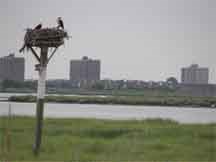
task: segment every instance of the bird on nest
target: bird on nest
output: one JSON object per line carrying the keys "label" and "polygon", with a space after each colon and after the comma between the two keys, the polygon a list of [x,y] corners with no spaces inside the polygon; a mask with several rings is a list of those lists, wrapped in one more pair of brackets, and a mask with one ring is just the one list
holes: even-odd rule
{"label": "bird on nest", "polygon": [[40,23],[36,26],[35,26],[34,30],[37,30],[42,29],[42,23]]}
{"label": "bird on nest", "polygon": [[64,23],[61,17],[58,17],[57,20],[57,25],[58,23],[57,29],[61,29],[59,28],[64,29]]}

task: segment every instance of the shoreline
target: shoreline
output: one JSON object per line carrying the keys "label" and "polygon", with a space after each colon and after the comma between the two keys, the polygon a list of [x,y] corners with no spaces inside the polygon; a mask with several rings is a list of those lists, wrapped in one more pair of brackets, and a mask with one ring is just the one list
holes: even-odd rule
{"label": "shoreline", "polygon": [[[212,97],[177,97],[171,96],[173,97],[165,96],[108,96],[104,97],[94,96],[88,95],[90,96],[73,96],[61,95],[57,96],[49,95],[45,97],[45,102],[50,103],[56,103],[77,104],[89,104],[110,105],[125,105],[146,106],[165,106],[170,107],[172,106],[182,108],[180,107],[201,108],[199,107],[208,108],[215,108],[216,102],[216,98]],[[22,96],[12,96],[7,99],[9,100],[0,100],[0,102],[5,102],[9,101],[14,102],[22,102],[31,103],[36,102],[36,96],[29,95],[26,95]]]}

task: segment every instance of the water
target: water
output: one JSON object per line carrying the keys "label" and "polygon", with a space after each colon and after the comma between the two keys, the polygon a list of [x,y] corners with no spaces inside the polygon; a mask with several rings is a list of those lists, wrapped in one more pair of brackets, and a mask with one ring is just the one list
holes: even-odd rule
{"label": "water", "polygon": [[0,93],[0,100],[6,100],[11,96],[17,96],[30,95],[36,95],[33,93]]}
{"label": "water", "polygon": [[[11,96],[19,96],[28,95],[32,95],[36,96],[38,94],[34,93],[0,93],[0,102],[2,100],[6,100]],[[86,95],[78,95],[68,94],[64,94],[64,96],[82,96],[91,97],[95,97],[91,95],[92,96]],[[101,95],[97,95],[97,97],[106,97],[108,96]],[[53,96],[57,96],[60,94],[49,94]]]}
{"label": "water", "polygon": [[[51,118],[88,118],[105,119],[126,120],[135,119],[139,120],[146,119],[153,119],[157,118],[166,119],[171,119],[177,121],[181,123],[216,123],[216,109],[206,108],[196,108],[172,107],[150,106],[142,106],[110,105],[106,105],[84,104],[69,104],[49,103],[45,104],[44,116]],[[13,115],[28,116],[35,116],[36,110],[36,103],[21,103],[11,102],[11,109]],[[8,115],[9,102],[0,102],[0,115]],[[5,100],[9,97],[13,95],[36,95],[34,94],[12,93],[0,93],[0,100]]]}
{"label": "water", "polygon": [[[45,103],[44,115],[45,117],[54,118],[89,118],[104,119],[123,120],[138,119],[136,120],[161,118],[162,119],[171,119],[177,121],[181,123],[216,123],[216,109],[206,108],[197,108],[171,107],[149,106],[137,106],[115,105],[107,105],[85,104],[69,104],[49,103]],[[11,107],[12,115],[29,116],[35,116],[36,112],[36,103],[21,103],[11,102]],[[8,102],[0,102],[0,115],[4,115],[8,114],[8,110],[9,104]]]}

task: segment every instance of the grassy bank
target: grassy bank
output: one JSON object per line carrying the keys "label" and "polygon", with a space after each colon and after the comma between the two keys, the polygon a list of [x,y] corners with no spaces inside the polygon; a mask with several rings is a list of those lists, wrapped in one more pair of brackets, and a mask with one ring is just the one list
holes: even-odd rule
{"label": "grassy bank", "polygon": [[[64,89],[58,88],[58,89],[53,91],[53,90],[46,89],[46,93],[49,94],[60,94],[64,95],[65,94],[84,95],[104,95],[121,96],[174,96],[178,94],[173,90],[163,89],[123,89],[105,90],[87,89]],[[18,89],[5,89],[4,91],[0,91],[0,92],[11,93],[37,93],[37,91],[36,89],[32,90]]]}
{"label": "grassy bank", "polygon": [[[32,146],[34,134],[34,128],[35,122],[33,118],[17,117],[11,120],[9,129],[10,149],[9,153],[4,153],[4,149],[0,148],[0,161],[3,160],[7,156],[9,160],[26,161],[108,161],[216,161],[216,124],[196,125],[186,125],[180,124],[170,121],[155,120],[137,121],[113,121],[86,119],[46,119],[44,122],[43,137],[43,141],[41,153],[39,157],[34,157],[32,151]],[[1,123],[0,128],[0,136],[1,138],[5,136],[5,128],[6,118],[0,118]]]}
{"label": "grassy bank", "polygon": [[[105,97],[95,96],[63,96],[65,95],[57,96],[52,96],[50,95],[45,98],[46,102],[50,102],[69,103],[92,104],[112,104],[133,105],[148,105],[169,106],[183,106],[204,107],[211,107],[212,105],[216,105],[216,98],[214,97],[190,97],[170,96],[109,96]],[[10,101],[23,102],[35,102],[37,97],[33,96],[13,96],[9,98]]]}

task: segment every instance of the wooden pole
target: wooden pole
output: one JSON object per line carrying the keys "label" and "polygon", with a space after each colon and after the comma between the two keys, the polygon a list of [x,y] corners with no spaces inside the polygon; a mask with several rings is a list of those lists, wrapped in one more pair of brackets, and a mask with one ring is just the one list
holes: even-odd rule
{"label": "wooden pole", "polygon": [[46,73],[46,70],[48,58],[48,47],[41,47],[40,63],[39,72],[39,77],[38,84],[37,95],[36,120],[35,140],[34,147],[33,145],[33,150],[35,155],[38,155],[41,143],[42,135],[43,117],[44,102],[45,92]]}

